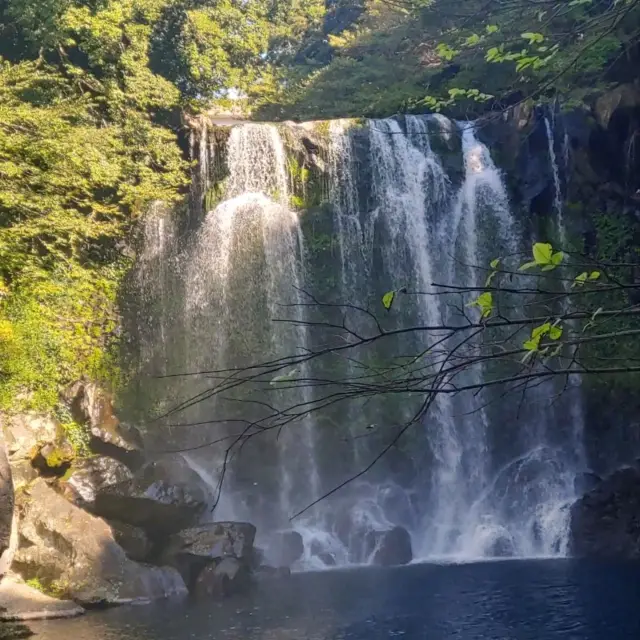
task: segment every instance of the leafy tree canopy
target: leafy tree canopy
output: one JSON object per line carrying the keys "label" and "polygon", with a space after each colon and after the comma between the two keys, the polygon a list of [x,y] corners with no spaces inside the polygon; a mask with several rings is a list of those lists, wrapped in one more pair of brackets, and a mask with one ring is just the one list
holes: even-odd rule
{"label": "leafy tree canopy", "polygon": [[[579,102],[588,94],[625,74],[635,75],[639,61],[637,47],[640,34],[640,3],[636,0],[546,0],[541,2],[526,0],[468,0],[463,3],[446,0],[367,0],[342,0],[342,20],[335,20],[333,11],[328,11],[323,30],[312,35],[303,45],[295,64],[288,69],[287,83],[283,83],[278,98],[262,105],[259,114],[267,117],[306,118],[353,116],[381,116],[400,111],[456,110],[462,115],[474,115],[489,108],[501,108],[522,99],[560,95]],[[352,12],[344,12],[348,4]]]}
{"label": "leafy tree canopy", "polygon": [[229,95],[270,87],[275,65],[295,51],[294,43],[323,18],[324,5],[316,0],[111,0],[0,0],[0,408],[52,408],[62,386],[84,374],[118,377],[110,351],[117,339],[115,308],[119,281],[128,263],[122,252],[132,225],[154,200],[176,201],[186,189],[188,164],[178,143],[179,110],[198,107]]}

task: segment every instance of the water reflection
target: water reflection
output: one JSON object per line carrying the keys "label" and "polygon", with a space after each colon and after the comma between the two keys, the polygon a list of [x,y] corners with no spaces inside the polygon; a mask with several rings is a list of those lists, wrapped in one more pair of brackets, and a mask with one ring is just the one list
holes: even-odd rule
{"label": "water reflection", "polygon": [[297,575],[288,580],[270,583],[246,599],[209,604],[167,603],[157,606],[118,609],[89,615],[75,620],[31,624],[36,639],[59,640],[331,640],[373,640],[393,638],[408,640],[632,640],[640,638],[640,564],[602,565],[584,562],[554,560],[550,561],[510,561],[451,566],[416,565],[399,569],[383,570],[366,569]]}

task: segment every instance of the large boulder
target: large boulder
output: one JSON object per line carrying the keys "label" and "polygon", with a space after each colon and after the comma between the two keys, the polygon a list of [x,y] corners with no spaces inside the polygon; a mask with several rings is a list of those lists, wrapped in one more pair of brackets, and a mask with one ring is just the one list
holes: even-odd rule
{"label": "large boulder", "polygon": [[406,529],[398,526],[387,531],[379,532],[375,532],[376,542],[372,558],[373,564],[381,566],[405,565],[411,562],[413,558],[411,539],[410,535]]}
{"label": "large boulder", "polygon": [[640,468],[626,468],[617,471],[597,484],[594,488],[573,504],[571,508],[571,525],[570,548],[572,555],[581,556],[616,558],[640,558]]}
{"label": "large boulder", "polygon": [[64,395],[70,407],[74,420],[88,429],[91,437],[90,448],[96,453],[113,457],[135,469],[142,465],[144,458],[142,453],[143,443],[140,434],[136,429],[121,423],[115,413],[111,395],[94,383],[79,381],[67,389]]}
{"label": "large boulder", "polygon": [[194,595],[200,599],[222,598],[247,592],[251,584],[251,573],[249,567],[236,558],[228,557],[218,562],[207,565],[200,573],[197,578],[194,589]]}
{"label": "large boulder", "polygon": [[124,523],[112,521],[108,523],[111,528],[114,538],[117,543],[125,552],[130,559],[140,562],[145,562],[150,559],[154,551],[154,547],[148,536],[143,529]]}
{"label": "large boulder", "polygon": [[12,463],[24,460],[30,461],[43,445],[59,442],[63,432],[59,424],[50,417],[31,412],[21,414],[4,417],[3,424],[5,437],[6,451]]}
{"label": "large boulder", "polygon": [[0,585],[0,622],[36,620],[60,618],[69,618],[84,614],[84,609],[72,601],[53,598],[30,586],[15,577],[11,577],[4,580]]}
{"label": "large boulder", "polygon": [[11,548],[12,528],[14,508],[14,494],[12,476],[11,470],[4,446],[4,438],[0,429],[0,580],[8,568],[9,561],[7,557]]}
{"label": "large boulder", "polygon": [[12,416],[4,417],[3,429],[5,434],[7,452],[17,486],[23,486],[28,483],[39,474],[53,477],[64,475],[76,457],[76,452],[65,431],[61,424],[52,418],[33,412],[27,412]]}
{"label": "large boulder", "polygon": [[254,526],[247,523],[226,522],[222,523],[213,523],[181,531],[173,535],[166,541],[161,558],[162,562],[177,568],[188,586],[192,587],[197,577],[206,565],[228,558],[236,559],[250,570],[255,559],[253,549],[256,530]]}
{"label": "large boulder", "polygon": [[186,593],[186,588],[178,572],[174,568],[145,566],[130,560],[116,542],[108,524],[70,503],[48,486],[44,480],[39,479],[29,488],[22,492],[17,502],[20,519],[20,545],[13,562],[13,568],[24,580],[37,579],[47,590],[85,605],[114,604],[149,600]]}
{"label": "large boulder", "polygon": [[183,458],[179,457],[167,457],[148,463],[138,470],[131,479],[109,487],[97,493],[93,511],[102,517],[143,528],[151,538],[158,539],[195,525],[209,503],[213,502],[212,490],[196,472],[192,470]]}
{"label": "large boulder", "polygon": [[279,567],[290,567],[302,557],[304,553],[304,542],[302,536],[299,532],[291,530],[292,531],[283,531],[272,534],[266,553],[267,557],[272,565]]}
{"label": "large boulder", "polygon": [[112,458],[104,456],[98,456],[77,461],[64,481],[60,482],[60,487],[66,498],[78,506],[93,512],[95,508],[96,501],[99,494],[118,485],[129,482],[133,479],[133,474],[126,465]]}

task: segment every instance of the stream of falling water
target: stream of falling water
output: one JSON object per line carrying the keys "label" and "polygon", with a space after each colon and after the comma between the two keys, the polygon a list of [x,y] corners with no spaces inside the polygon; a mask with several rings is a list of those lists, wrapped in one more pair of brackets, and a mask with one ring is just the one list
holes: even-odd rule
{"label": "stream of falling water", "polygon": [[[503,178],[471,123],[456,123],[439,116],[410,116],[368,121],[363,128],[345,120],[330,123],[327,154],[328,197],[337,249],[334,299],[365,309],[384,291],[407,290],[387,319],[390,325],[460,323],[463,315],[438,293],[438,283],[483,286],[475,266],[525,250],[518,223],[512,213]],[[488,397],[440,394],[412,437],[417,469],[412,484],[403,484],[392,475],[381,480],[362,478],[331,500],[323,502],[294,526],[305,541],[302,567],[325,567],[327,556],[337,565],[370,562],[374,550],[365,533],[401,525],[410,531],[416,558],[465,560],[504,555],[535,556],[561,555],[566,552],[566,522],[582,435],[579,392],[568,410],[575,425],[569,441],[558,444],[553,436],[554,408],[547,402],[548,389],[534,398],[544,409],[530,408],[528,418],[516,424],[513,407],[504,404],[512,432],[505,438],[503,422],[484,407]],[[313,346],[304,291],[314,283],[302,222],[304,215],[290,206],[291,188],[286,146],[276,125],[245,124],[231,128],[226,149],[226,179],[219,186],[223,198],[207,212],[179,262],[183,290],[181,371],[219,371],[307,351]],[[216,511],[216,518],[247,518],[266,531],[291,527],[287,519],[335,484],[332,443],[313,414],[249,449],[249,461],[236,463],[227,485],[229,496]],[[363,421],[407,421],[417,408],[410,400],[390,408],[379,399],[345,406],[337,418],[350,443],[351,464],[359,468],[371,460],[375,447],[362,437]],[[423,352],[422,367],[432,371],[438,359],[431,347],[446,337],[432,331],[394,342],[391,358]],[[198,199],[213,185],[214,146],[206,126],[191,144],[199,160]],[[287,391],[272,390],[267,402],[274,406],[307,405],[315,399],[312,387],[301,385]],[[209,484],[217,483],[223,460],[218,456],[189,455],[184,460]],[[188,417],[198,424],[229,415],[230,424],[240,413],[228,413],[227,399],[196,405]],[[560,173],[554,151],[552,125],[546,121],[556,197],[556,218],[563,231]],[[350,307],[343,316],[356,333],[367,334],[367,316]],[[354,358],[342,362],[342,375],[353,378],[365,365]],[[464,374],[466,384],[482,382],[486,372],[480,368]],[[304,380],[315,374],[308,364],[286,373]],[[444,161],[442,139],[459,169]],[[257,412],[265,398],[249,399]],[[284,316],[295,323],[271,322]],[[389,351],[367,356],[389,358]],[[447,338],[447,347],[457,346],[454,338]]]}

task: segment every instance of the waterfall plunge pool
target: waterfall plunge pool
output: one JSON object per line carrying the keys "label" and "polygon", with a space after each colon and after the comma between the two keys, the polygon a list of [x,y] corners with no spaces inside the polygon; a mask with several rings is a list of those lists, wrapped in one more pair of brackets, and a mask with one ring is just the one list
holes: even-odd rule
{"label": "waterfall plunge pool", "polygon": [[145,607],[128,607],[90,614],[74,620],[28,623],[37,640],[279,640],[381,640],[391,638],[416,640],[631,640],[640,637],[640,563],[613,564],[565,559],[549,560],[515,560],[457,565],[436,565],[420,564],[388,569],[367,568],[296,574],[285,580],[264,583],[250,596],[214,603],[162,603]]}

